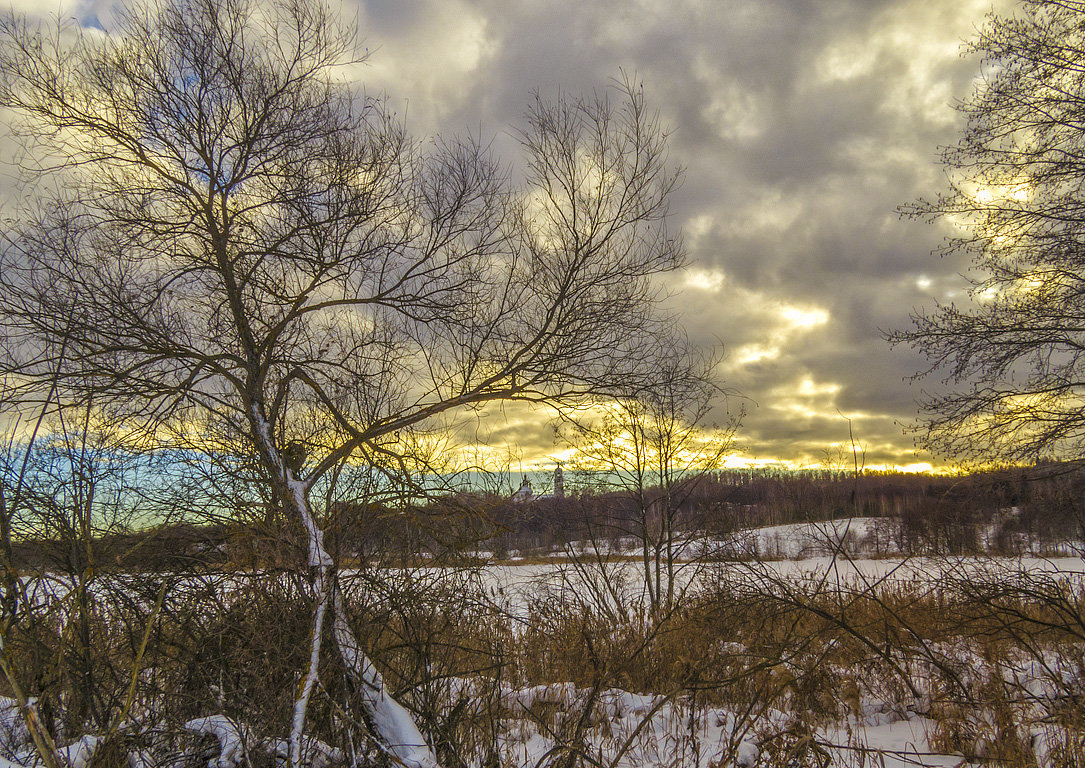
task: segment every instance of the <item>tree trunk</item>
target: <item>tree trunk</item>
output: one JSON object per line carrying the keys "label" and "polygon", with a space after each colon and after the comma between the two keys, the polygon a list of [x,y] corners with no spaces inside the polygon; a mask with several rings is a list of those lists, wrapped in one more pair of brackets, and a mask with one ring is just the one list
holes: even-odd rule
{"label": "tree trunk", "polygon": [[296,702],[291,735],[291,764],[296,765],[301,759],[305,717],[309,696],[318,679],[318,665],[324,615],[330,599],[333,612],[333,635],[344,664],[363,700],[365,721],[381,748],[399,764],[408,768],[439,768],[436,759],[407,710],[394,700],[384,684],[383,678],[363,651],[346,618],[341,591],[335,578],[333,561],[323,544],[323,532],[317,524],[309,504],[307,483],[296,478],[284,465],[272,438],[270,426],[260,409],[255,405],[249,410],[257,446],[276,476],[284,479],[281,486],[286,504],[294,509],[308,536],[308,563],[314,572],[312,587],[317,606],[310,649],[310,663]]}

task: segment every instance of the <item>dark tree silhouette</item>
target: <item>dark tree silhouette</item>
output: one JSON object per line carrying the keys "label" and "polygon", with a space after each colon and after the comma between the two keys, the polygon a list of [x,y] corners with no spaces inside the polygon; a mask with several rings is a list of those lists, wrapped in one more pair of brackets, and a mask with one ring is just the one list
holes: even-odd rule
{"label": "dark tree silhouette", "polygon": [[922,436],[929,447],[942,454],[986,460],[996,458],[1021,459],[1043,455],[1078,457],[1085,446],[1085,116],[1085,4],[1077,0],[1026,0],[1013,16],[991,16],[967,52],[982,55],[983,78],[972,95],[957,107],[967,120],[959,143],[942,151],[950,189],[933,200],[921,200],[903,209],[908,215],[951,223],[957,232],[943,247],[948,254],[962,252],[971,256],[971,302],[943,305],[915,315],[913,328],[889,333],[891,342],[912,345],[928,358],[931,368],[922,375],[941,371],[950,392],[927,395],[921,404]]}
{"label": "dark tree silhouette", "polygon": [[[306,707],[314,688],[326,620],[348,671],[365,700],[365,722],[399,764],[423,766],[436,762],[405,710],[393,700],[350,628],[311,495],[349,461],[392,476],[414,461],[412,433],[437,419],[487,402],[515,399],[560,405],[624,390],[658,372],[657,353],[668,348],[673,324],[656,312],[653,276],[682,264],[682,248],[666,227],[668,199],[679,175],[667,167],[664,134],[635,84],[625,82],[596,99],[534,98],[521,137],[527,168],[519,188],[479,141],[437,140],[428,146],[411,138],[380,100],[360,96],[336,74],[354,55],[354,34],[317,0],[163,0],[125,10],[108,36],[43,26],[10,16],[0,31],[0,104],[13,111],[36,164],[27,169],[40,194],[7,234],[0,266],[1,374],[23,403],[102,408],[145,444],[199,443],[199,433],[225,435],[246,455],[277,506],[307,536],[314,604],[311,660],[298,691],[291,735],[291,764],[301,763]],[[307,447],[304,478],[289,447]]]}

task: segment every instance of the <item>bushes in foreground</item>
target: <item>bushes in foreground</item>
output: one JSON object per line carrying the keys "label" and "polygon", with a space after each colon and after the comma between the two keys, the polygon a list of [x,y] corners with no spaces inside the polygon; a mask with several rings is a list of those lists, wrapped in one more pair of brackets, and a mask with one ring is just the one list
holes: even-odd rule
{"label": "bushes in foreground", "polygon": [[[757,755],[749,765],[772,765],[783,756],[814,766],[847,731],[859,740],[862,729],[898,719],[924,717],[933,750],[1014,765],[1073,765],[1085,732],[1080,703],[1085,695],[1085,595],[1080,583],[1056,574],[951,569],[928,580],[851,586],[791,578],[754,566],[725,567],[704,582],[707,586],[666,614],[647,618],[630,606],[627,620],[543,589],[500,600],[472,570],[424,569],[344,574],[350,620],[397,696],[410,705],[444,766],[507,764],[536,737],[548,740],[568,764],[586,763],[589,750],[617,749],[619,730],[664,714],[691,766],[695,749],[733,757]],[[255,754],[273,762],[290,725],[292,705],[307,657],[311,616],[303,581],[285,573],[99,578],[83,593],[59,582],[36,584],[7,633],[6,651],[23,692],[33,696],[54,741],[63,745],[89,733],[151,765],[205,762],[223,749],[209,718],[223,716],[238,724]],[[383,758],[371,745],[355,696],[335,654],[327,653],[306,726],[325,763],[380,764]],[[18,760],[26,741],[2,745],[3,757]]]}

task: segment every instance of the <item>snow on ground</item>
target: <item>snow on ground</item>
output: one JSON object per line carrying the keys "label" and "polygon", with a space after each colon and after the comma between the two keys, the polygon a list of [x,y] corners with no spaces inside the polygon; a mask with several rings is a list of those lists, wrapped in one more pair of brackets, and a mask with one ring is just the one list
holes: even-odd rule
{"label": "snow on ground", "polygon": [[737,554],[766,559],[800,559],[830,555],[842,551],[852,556],[892,554],[900,554],[900,549],[891,538],[891,521],[882,518],[859,517],[830,521],[780,525],[737,531],[730,548]]}
{"label": "snow on ground", "polygon": [[[744,768],[773,764],[768,741],[772,731],[786,733],[793,719],[778,709],[760,713],[756,721],[741,717],[726,709],[696,710],[683,701],[668,701],[662,697],[634,696],[622,691],[604,691],[599,697],[599,708],[604,724],[586,734],[584,748],[596,763],[625,768],[668,765],[707,768],[711,766],[732,766]],[[908,718],[868,725],[856,723],[824,729],[815,736],[835,766],[859,766],[876,754],[884,768],[964,766],[961,756],[931,754],[926,743],[930,720],[914,714]],[[514,759],[514,765],[533,766],[544,764],[546,756],[554,751],[557,742],[527,719],[507,733],[506,753]],[[509,694],[511,699],[527,699],[526,708],[540,701],[559,704],[572,712],[581,711],[586,693],[566,683],[539,687]],[[613,705],[624,700],[632,700],[633,705]]]}
{"label": "snow on ground", "polygon": [[[820,556],[797,560],[715,562],[707,566],[691,565],[679,569],[676,577],[681,588],[710,586],[715,581],[742,579],[772,579],[781,578],[825,583],[829,587],[869,587],[876,584],[912,586],[921,590],[947,578],[961,578],[1015,574],[1043,574],[1070,580],[1085,579],[1085,559],[1078,557],[1045,558],[1032,556],[993,558],[959,557],[933,557],[853,559],[841,557]],[[483,586],[492,599],[507,610],[517,615],[529,610],[531,602],[544,589],[553,594],[573,596],[584,593],[584,574],[565,563],[497,564],[486,567],[479,574]],[[643,565],[638,561],[614,562],[608,566],[613,578],[635,591],[642,583]],[[627,593],[627,598],[636,599],[636,595]]]}
{"label": "snow on ground", "polygon": [[[770,768],[779,755],[795,748],[796,740],[785,740],[794,729],[794,717],[780,710],[762,711],[753,720],[725,709],[697,708],[686,700],[634,694],[619,690],[606,690],[594,696],[594,715],[576,743],[592,764],[623,768],[670,766],[674,768]],[[895,717],[876,715],[816,730],[811,736],[831,768],[857,768],[874,765],[890,768],[961,768],[980,765],[956,755],[932,753],[927,741],[935,723],[922,715],[911,712]],[[502,765],[534,768],[561,754],[559,746],[580,720],[590,693],[567,682],[519,689],[502,685],[501,702],[511,715],[503,721],[498,747]],[[215,737],[219,748],[211,753],[192,747],[164,762],[142,751],[129,756],[130,768],[164,765],[174,768],[234,768],[251,763],[249,756],[268,755],[278,766],[286,765],[287,745],[284,739],[253,739],[247,726],[219,714],[187,721],[183,730]],[[86,736],[56,751],[62,767],[87,768],[100,739]],[[312,739],[302,764],[310,768],[352,765],[341,751]],[[35,768],[43,763],[29,746],[0,761],[2,768]],[[461,692],[470,692],[476,680],[461,680]],[[0,737],[10,738],[8,721],[0,724]],[[1054,768],[1055,763],[1040,759],[1039,768]],[[549,719],[538,714],[547,707],[553,713]],[[0,706],[16,706],[12,700],[0,700]]]}
{"label": "snow on ground", "polygon": [[[676,541],[677,557],[689,559],[702,556],[769,560],[798,560],[842,554],[858,558],[899,557],[909,554],[901,550],[901,542],[905,539],[898,519],[884,517],[853,517],[827,521],[793,523],[738,530],[726,537],[680,534]],[[552,557],[605,555],[637,557],[640,553],[638,540],[630,536],[592,541],[573,541],[552,551]],[[1004,537],[1004,544],[1012,543],[1017,551],[1029,555],[1079,556],[1085,551],[1085,541],[1063,541],[1054,546],[1054,551],[1041,551],[1039,543],[1019,533]],[[1000,525],[996,522],[980,527],[975,538],[980,554],[993,551]],[[483,559],[492,558],[492,553],[480,551],[476,555]],[[1006,511],[1007,517],[1013,517],[1016,509]]]}
{"label": "snow on ground", "polygon": [[[680,589],[710,587],[715,580],[801,580],[865,588],[875,583],[915,585],[918,590],[946,578],[990,577],[1040,573],[1067,580],[1085,579],[1085,561],[1080,557],[900,557],[884,536],[884,521],[874,517],[829,522],[776,526],[745,531],[727,540],[688,539],[685,552],[742,555],[747,558],[681,565],[676,576]],[[707,709],[685,700],[613,689],[599,692],[592,705],[596,711],[583,735],[582,748],[592,759],[615,768],[641,768],[645,766],[768,768],[778,734],[788,734],[794,715],[774,709],[749,716],[723,708]],[[936,726],[924,704],[863,699],[859,718],[818,727],[813,736],[835,767],[877,765],[887,768],[969,766],[961,755],[932,754],[931,739]],[[568,682],[515,688],[503,683],[499,694],[504,712],[500,738],[504,766],[543,766],[588,704],[588,693]],[[490,599],[514,615],[525,615],[542,593],[573,596],[584,592],[584,580],[598,577],[599,570],[580,571],[569,561],[528,564],[493,564],[477,572]],[[1080,687],[1080,669],[1065,667],[1062,659],[1024,659],[1019,666],[990,669],[975,652],[944,649],[947,658],[956,653],[961,667],[1004,680],[1039,702],[1054,695],[1053,687]],[[246,739],[247,726],[211,713],[183,725],[188,731],[213,735],[220,746],[215,756],[189,755],[197,762],[204,759],[208,768],[231,768],[244,763],[247,743],[283,764],[287,751],[284,739]],[[29,768],[38,764],[15,701],[0,698],[0,768]],[[598,564],[635,599],[644,574],[639,560],[600,558]],[[582,542],[570,544],[563,553],[589,559],[597,555],[637,555],[635,541],[619,539],[595,545]],[[33,602],[59,600],[70,586],[61,579],[47,577],[25,582]],[[318,768],[348,764],[342,751],[316,741],[306,747],[306,764]],[[91,735],[58,750],[64,766],[85,768],[97,743]],[[1037,731],[1032,737],[1040,768],[1059,764],[1051,732]],[[157,763],[143,753],[130,756],[131,768],[149,768]],[[458,691],[470,697],[479,680],[460,680]],[[229,589],[230,575],[217,575],[214,589]],[[344,571],[341,578],[348,594],[354,572]]]}

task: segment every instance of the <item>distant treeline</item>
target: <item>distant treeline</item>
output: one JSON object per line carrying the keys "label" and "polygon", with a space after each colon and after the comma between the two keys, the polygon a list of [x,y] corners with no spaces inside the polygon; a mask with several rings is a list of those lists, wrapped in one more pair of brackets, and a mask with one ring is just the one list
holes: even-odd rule
{"label": "distant treeline", "polygon": [[[1004,552],[1054,550],[1063,542],[1082,540],[1085,517],[1085,469],[1065,464],[1049,464],[961,475],[934,475],[872,471],[856,474],[829,470],[788,471],[769,469],[732,470],[710,473],[693,479],[680,495],[680,527],[722,537],[739,529],[861,516],[883,518],[894,522],[895,549],[914,554],[966,554],[979,551]],[[563,499],[548,497],[526,504],[494,504],[489,517],[501,531],[489,541],[497,554],[515,550],[528,552],[600,535],[636,533],[644,500],[632,492],[576,492]],[[653,490],[644,494],[651,506]]]}
{"label": "distant treeline", "polygon": [[[1064,543],[1085,540],[1085,470],[1074,465],[1050,464],[954,476],[876,472],[850,473],[829,471],[727,470],[689,478],[671,491],[678,531],[722,537],[741,529],[860,516],[886,519],[887,550],[915,554],[966,554],[977,552],[1057,551]],[[494,494],[462,493],[408,506],[339,503],[324,512],[328,549],[346,564],[405,564],[423,558],[438,562],[454,562],[488,552],[500,559],[512,553],[545,555],[575,541],[603,541],[639,535],[658,513],[662,491],[650,488],[642,492],[571,489],[564,497],[546,496],[522,502]],[[13,558],[19,566],[78,571],[89,559],[98,570],[119,568],[184,570],[204,568],[289,566],[303,558],[305,536],[282,520],[266,514],[259,519],[229,520],[204,525],[179,523],[94,537],[90,543],[62,538],[15,541]]]}

